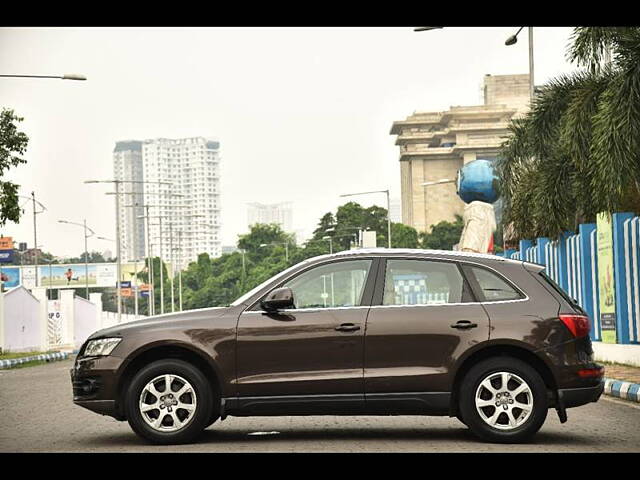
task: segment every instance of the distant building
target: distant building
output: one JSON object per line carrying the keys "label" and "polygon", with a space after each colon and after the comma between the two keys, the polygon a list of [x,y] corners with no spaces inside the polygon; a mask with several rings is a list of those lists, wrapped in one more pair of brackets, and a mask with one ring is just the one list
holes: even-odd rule
{"label": "distant building", "polygon": [[395,223],[402,223],[401,198],[390,198],[390,211],[389,213],[391,221]]}
{"label": "distant building", "polygon": [[248,204],[247,217],[247,224],[250,229],[252,225],[260,223],[265,224],[275,223],[279,225],[284,232],[291,232],[293,223],[292,202],[280,202],[282,203],[270,204],[252,203]]}
{"label": "distant building", "polygon": [[417,112],[403,120],[394,122],[390,134],[397,135],[396,144],[400,146],[402,222],[415,228],[419,231],[430,231],[431,226],[441,221],[455,221],[455,214],[462,214],[465,203],[457,196],[455,183],[449,183],[423,187],[422,183],[448,179],[455,180],[458,169],[467,163],[477,159],[496,160],[501,145],[508,135],[508,126],[511,118],[527,113],[529,100],[529,74],[517,75],[485,75],[483,89],[484,105],[470,106],[455,106],[444,112]]}
{"label": "distant building", "polygon": [[[142,183],[130,183],[144,181],[142,153],[142,141],[134,140],[117,142],[113,152],[114,179],[123,181],[120,187],[120,192],[128,192],[120,198],[120,234],[121,242],[120,246],[123,259],[129,261],[146,257],[145,248],[146,243],[144,219],[138,218],[144,215],[144,210],[142,206],[144,202],[144,191]],[[127,206],[136,204],[140,206],[134,207]]]}
{"label": "distant building", "polygon": [[221,248],[221,254],[230,254],[235,252],[239,250],[236,246],[224,246],[224,244]]}
{"label": "distant building", "polygon": [[[174,139],[161,138],[142,141],[134,140],[116,143],[114,151],[114,171],[116,179],[149,182],[153,183],[121,183],[120,206],[121,246],[123,259],[128,261],[144,258],[147,253],[147,224],[149,229],[148,235],[152,254],[156,256],[161,254],[164,261],[174,262],[177,268],[184,268],[200,254],[205,252],[214,257],[221,255],[220,218],[220,145],[218,141],[202,137]],[[147,214],[144,205],[149,205],[150,220],[138,218]],[[138,205],[133,208],[126,205]]]}

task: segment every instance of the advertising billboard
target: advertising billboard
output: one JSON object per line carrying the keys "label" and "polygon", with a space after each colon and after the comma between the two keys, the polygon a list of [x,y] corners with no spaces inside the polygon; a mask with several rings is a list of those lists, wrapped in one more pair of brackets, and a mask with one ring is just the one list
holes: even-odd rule
{"label": "advertising billboard", "polygon": [[13,263],[14,257],[14,252],[13,248],[8,250],[0,250],[0,263]]}
{"label": "advertising billboard", "polygon": [[88,264],[88,282],[86,280],[85,264],[61,264],[39,265],[36,285],[36,266],[9,266],[5,267],[0,264],[0,268],[5,288],[11,288],[21,285],[28,289],[35,288],[36,286],[54,289],[59,288],[69,288],[84,287],[88,283],[89,287],[108,287],[115,288],[117,277],[117,268],[115,263]]}
{"label": "advertising billboard", "polygon": [[17,287],[20,283],[20,267],[0,267],[0,276],[2,280],[5,289]]}
{"label": "advertising billboard", "polygon": [[63,264],[61,265],[48,265],[39,267],[39,286],[50,288],[66,288],[81,287],[87,285],[90,287],[115,287],[116,283],[116,264],[88,264],[88,272],[84,264]]}
{"label": "advertising billboard", "polygon": [[611,217],[607,213],[597,214],[597,250],[598,272],[599,301],[602,336],[602,343],[616,343],[616,323],[615,300],[614,270],[613,253],[613,235]]}

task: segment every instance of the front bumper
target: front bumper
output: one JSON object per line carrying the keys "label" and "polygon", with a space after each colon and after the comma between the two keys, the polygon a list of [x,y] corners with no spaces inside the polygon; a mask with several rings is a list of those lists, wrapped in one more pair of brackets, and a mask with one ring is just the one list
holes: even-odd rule
{"label": "front bumper", "polygon": [[601,382],[594,386],[578,388],[562,389],[558,389],[558,396],[565,408],[570,408],[579,406],[598,401],[604,390],[604,379]]}
{"label": "front bumper", "polygon": [[78,405],[100,414],[110,416],[123,421],[124,417],[118,404],[117,383],[117,373],[122,365],[123,358],[112,356],[102,357],[78,357],[70,372],[73,391],[73,402]]}

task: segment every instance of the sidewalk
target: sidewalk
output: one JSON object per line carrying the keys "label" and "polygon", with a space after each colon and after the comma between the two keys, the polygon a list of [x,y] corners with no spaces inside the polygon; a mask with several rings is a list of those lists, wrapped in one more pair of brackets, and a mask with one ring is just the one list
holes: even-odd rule
{"label": "sidewalk", "polygon": [[12,368],[16,366],[26,364],[32,362],[48,362],[67,359],[69,356],[69,354],[65,352],[54,352],[50,353],[19,357],[12,358],[0,360],[0,369]]}
{"label": "sidewalk", "polygon": [[601,362],[605,368],[605,387],[604,394],[640,403],[640,367]]}

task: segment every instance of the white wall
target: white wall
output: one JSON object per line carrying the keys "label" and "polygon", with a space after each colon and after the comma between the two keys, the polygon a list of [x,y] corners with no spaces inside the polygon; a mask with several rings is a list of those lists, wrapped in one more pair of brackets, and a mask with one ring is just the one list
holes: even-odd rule
{"label": "white wall", "polygon": [[77,350],[90,335],[96,331],[102,329],[96,314],[97,306],[89,301],[81,297],[74,297],[74,312],[75,316],[74,323],[74,346]]}
{"label": "white wall", "polygon": [[28,290],[21,286],[12,289],[3,294],[4,299],[3,344],[3,351],[32,351],[45,350],[47,346],[42,344],[42,329],[43,327],[40,316],[40,301],[33,296]]}
{"label": "white wall", "polygon": [[[603,361],[615,363],[618,363],[640,367],[640,345],[618,344],[609,344],[596,341],[592,342],[594,353],[594,357],[596,361]],[[606,375],[606,367],[605,369],[605,377]]]}

